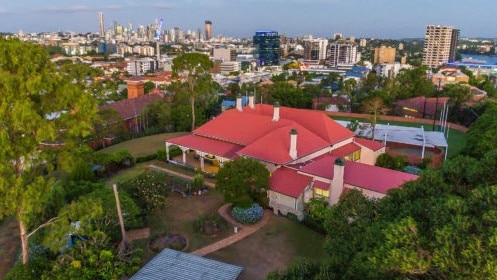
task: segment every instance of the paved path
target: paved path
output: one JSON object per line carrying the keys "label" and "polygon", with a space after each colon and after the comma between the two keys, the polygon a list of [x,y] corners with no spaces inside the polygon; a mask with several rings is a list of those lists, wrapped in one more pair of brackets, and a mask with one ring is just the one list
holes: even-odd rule
{"label": "paved path", "polygon": [[[191,253],[198,256],[204,256],[211,253],[223,248],[231,245],[238,241],[239,241],[255,232],[266,225],[272,215],[272,211],[265,209],[263,216],[261,220],[255,224],[251,225],[247,225],[239,223],[230,215],[229,210],[231,208],[231,204],[225,204],[218,209],[219,215],[225,219],[229,223],[233,226],[233,235],[230,236],[217,242],[199,249]],[[148,165],[149,168],[160,171],[165,172],[171,175],[189,180],[193,177],[172,170],[154,165]],[[214,188],[216,184],[207,180],[203,182],[206,186]],[[235,234],[234,229],[235,225],[237,227],[237,231]]]}

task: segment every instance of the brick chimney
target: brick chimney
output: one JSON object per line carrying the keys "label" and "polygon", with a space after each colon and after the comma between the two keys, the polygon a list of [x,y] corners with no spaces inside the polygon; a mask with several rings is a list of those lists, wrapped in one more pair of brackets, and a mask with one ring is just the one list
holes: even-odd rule
{"label": "brick chimney", "polygon": [[128,99],[131,99],[144,95],[144,84],[143,80],[134,78],[131,79],[126,81],[127,85],[128,95]]}
{"label": "brick chimney", "polygon": [[242,107],[242,98],[240,94],[238,96],[237,94],[236,103],[236,109],[241,112],[243,110]]}
{"label": "brick chimney", "polygon": [[273,105],[274,110],[273,111],[273,116],[272,121],[276,122],[279,121],[280,116],[279,115],[280,106],[278,102],[274,102],[276,103]]}
{"label": "brick chimney", "polygon": [[342,158],[336,158],[334,162],[333,171],[333,178],[330,187],[331,188],[329,192],[330,193],[329,200],[329,204],[332,205],[336,204],[339,200],[341,194],[342,194],[344,186],[344,180],[345,160]]}
{"label": "brick chimney", "polygon": [[289,153],[290,157],[294,160],[297,159],[297,135],[298,133],[296,129],[291,129],[290,134],[290,146]]}

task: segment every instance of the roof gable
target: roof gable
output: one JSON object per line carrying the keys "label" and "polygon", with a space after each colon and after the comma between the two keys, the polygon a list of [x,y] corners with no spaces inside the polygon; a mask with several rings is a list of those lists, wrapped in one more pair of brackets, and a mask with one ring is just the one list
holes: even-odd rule
{"label": "roof gable", "polygon": [[150,93],[152,94],[143,95],[132,99],[128,99],[119,101],[105,105],[99,107],[100,110],[113,109],[117,111],[123,120],[127,120],[136,117],[140,115],[142,110],[149,104],[164,97],[163,93]]}
{"label": "roof gable", "polygon": [[354,138],[354,142],[373,151],[377,151],[385,147],[385,145],[377,141],[367,139],[356,137]]}
{"label": "roof gable", "polygon": [[294,198],[298,198],[304,190],[310,183],[312,179],[311,177],[299,174],[294,170],[285,167],[281,167],[274,172],[273,173],[270,178],[270,182],[271,190]]}

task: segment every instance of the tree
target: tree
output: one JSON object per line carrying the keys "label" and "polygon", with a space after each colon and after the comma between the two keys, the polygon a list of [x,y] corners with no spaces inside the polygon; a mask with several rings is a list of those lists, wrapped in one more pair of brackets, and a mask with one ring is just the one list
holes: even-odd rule
{"label": "tree", "polygon": [[50,176],[55,164],[62,158],[72,156],[71,152],[82,138],[90,134],[97,106],[90,95],[84,93],[79,87],[72,83],[50,63],[49,55],[42,47],[12,39],[0,39],[0,54],[2,54],[0,68],[0,122],[2,126],[0,133],[0,143],[2,147],[0,154],[0,197],[0,217],[11,215],[16,217],[19,225],[22,248],[22,260],[24,264],[28,262],[28,238],[39,229],[49,225],[51,221],[41,224],[35,218],[36,214],[43,210],[46,201],[50,196],[54,183],[54,177]]}
{"label": "tree", "polygon": [[172,68],[174,77],[180,78],[185,80],[186,91],[187,91],[189,98],[192,122],[191,123],[191,130],[195,130],[195,101],[197,97],[210,91],[209,87],[211,84],[211,78],[209,72],[213,65],[208,56],[200,53],[187,53],[173,59],[173,63]]}
{"label": "tree", "polygon": [[385,106],[383,101],[381,98],[377,97],[373,97],[367,99],[362,102],[362,108],[365,113],[369,113],[370,115],[370,121],[372,129],[372,139],[374,139],[375,133],[375,127],[377,123],[380,114],[386,114],[389,110],[389,108]]}
{"label": "tree", "polygon": [[216,187],[223,193],[225,202],[231,203],[235,206],[248,207],[255,201],[266,207],[268,203],[266,194],[269,186],[269,172],[261,163],[253,159],[247,158],[237,158],[235,160],[225,163],[219,170],[216,176]]}
{"label": "tree", "polygon": [[495,141],[495,136],[497,132],[497,120],[495,117],[497,114],[497,104],[490,103],[485,111],[469,128],[466,134],[467,138],[467,142],[466,151],[469,155],[476,157],[480,157],[488,151],[497,149],[497,141]]}

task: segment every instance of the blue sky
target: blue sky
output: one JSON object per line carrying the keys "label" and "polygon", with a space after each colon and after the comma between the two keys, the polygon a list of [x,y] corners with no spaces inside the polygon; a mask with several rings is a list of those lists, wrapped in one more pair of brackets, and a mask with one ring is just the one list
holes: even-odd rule
{"label": "blue sky", "polygon": [[98,32],[97,12],[104,12],[106,30],[115,21],[125,26],[131,22],[134,26],[152,24],[157,17],[164,17],[164,28],[179,27],[184,30],[203,28],[205,20],[211,20],[213,24],[213,34],[218,35],[242,37],[251,37],[256,29],[274,30],[291,37],[311,34],[315,37],[329,37],[338,32],[347,37],[402,38],[423,37],[426,25],[448,25],[460,29],[462,37],[497,37],[494,18],[497,11],[497,0],[165,0],[161,1],[149,0],[90,0],[82,1],[60,0],[0,0],[0,31],[7,32],[31,32],[54,31]]}

